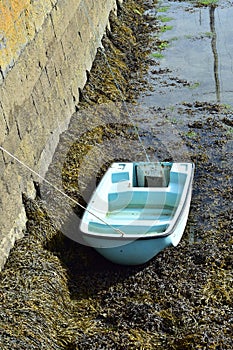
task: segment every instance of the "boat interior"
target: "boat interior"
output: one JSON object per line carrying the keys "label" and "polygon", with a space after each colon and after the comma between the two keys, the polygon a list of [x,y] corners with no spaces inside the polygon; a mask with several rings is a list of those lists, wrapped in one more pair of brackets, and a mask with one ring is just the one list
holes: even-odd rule
{"label": "boat interior", "polygon": [[[124,229],[129,233],[135,233],[135,225],[138,234],[143,233],[157,232],[158,233],[165,232],[175,214],[182,195],[185,181],[187,177],[186,173],[181,174],[176,171],[171,171],[172,164],[166,162],[163,166],[153,163],[148,165],[148,163],[134,163],[130,173],[129,168],[125,167],[119,168],[112,172],[111,177],[112,187],[108,194],[108,207],[105,218],[112,225],[119,228],[123,225],[128,227]],[[107,233],[111,231],[109,227],[98,222],[93,221],[89,223],[89,231],[96,232]],[[130,183],[134,186],[126,186]]]}
{"label": "boat interior", "polygon": [[109,170],[104,176],[100,185],[92,198],[90,210],[95,210],[96,215],[101,217],[102,220],[95,219],[92,215],[87,213],[87,217],[86,221],[89,233],[115,236],[116,232],[112,228],[123,230],[125,234],[134,235],[155,234],[165,234],[174,223],[182,207],[182,203],[184,202],[187,180],[190,173],[190,166],[186,163],[174,163],[166,162],[160,163],[137,162],[133,163],[113,163]]}

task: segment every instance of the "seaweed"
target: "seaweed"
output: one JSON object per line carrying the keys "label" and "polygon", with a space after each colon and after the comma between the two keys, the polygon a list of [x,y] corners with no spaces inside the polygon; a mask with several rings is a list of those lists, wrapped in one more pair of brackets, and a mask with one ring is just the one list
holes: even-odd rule
{"label": "seaweed", "polygon": [[[197,101],[193,103],[184,103],[171,109],[153,109],[152,123],[160,122],[164,129],[168,124],[168,118],[174,124],[186,118],[182,126],[182,139],[196,165],[191,211],[183,239],[177,249],[166,249],[145,265],[132,267],[117,266],[107,261],[92,249],[71,240],[58,230],[49,214],[45,202],[39,198],[33,200],[23,196],[24,204],[28,219],[24,237],[16,243],[1,274],[1,297],[2,307],[0,313],[1,349],[59,349],[63,350],[94,349],[233,349],[232,314],[233,310],[232,267],[233,222],[232,213],[232,134],[228,129],[232,127],[233,113],[224,106]],[[142,69],[139,75],[144,81],[143,72],[149,62],[145,58],[145,67],[139,59],[137,38],[147,36],[148,44],[150,33],[144,31],[142,2],[128,1],[119,7],[119,17],[112,20],[112,28],[117,28],[118,34],[114,30],[104,39],[107,44],[109,61],[121,84],[122,97],[114,83],[107,64],[103,64],[101,51],[90,73],[89,81],[83,92],[79,108],[85,110],[86,105],[114,100],[136,98],[142,83],[135,80],[137,69]],[[111,141],[115,136],[134,140],[136,136],[134,129],[124,114],[117,124],[105,123],[105,127],[101,126],[91,128],[71,145],[63,165],[62,180],[65,191],[74,198],[80,199],[80,190],[76,181],[82,160],[93,145],[101,144],[106,138]],[[145,133],[143,137],[148,141],[147,147],[154,149],[153,138]],[[120,31],[123,36],[131,44],[121,46]],[[84,120],[91,124],[90,116],[84,115]],[[98,175],[98,180],[106,168],[102,168]],[[120,20],[124,22],[122,32],[120,28]],[[118,60],[114,60],[114,55],[118,55]],[[105,115],[108,109],[103,106]],[[136,38],[131,38],[136,31]]]}

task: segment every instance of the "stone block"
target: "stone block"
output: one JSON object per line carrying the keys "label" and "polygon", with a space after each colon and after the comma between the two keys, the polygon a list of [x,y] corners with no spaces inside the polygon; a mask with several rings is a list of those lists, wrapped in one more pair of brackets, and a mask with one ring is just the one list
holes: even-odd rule
{"label": "stone block", "polygon": [[[41,143],[37,145],[36,145],[35,140],[30,133],[26,133],[22,139],[19,147],[16,152],[16,156],[29,167],[33,169],[35,165],[36,161],[35,156],[34,158],[35,151],[35,147],[37,146],[40,151],[43,147],[43,144]],[[27,178],[27,174],[30,175],[26,169],[25,168],[26,174],[24,172],[25,178],[26,180]]]}
{"label": "stone block", "polygon": [[[6,121],[7,127],[9,130],[10,124],[14,123],[13,122],[13,118],[12,116],[12,121],[10,117],[12,105],[11,106],[11,101],[7,95],[6,96],[4,85],[3,85],[1,86],[0,87],[0,102],[2,109],[5,121]],[[10,118],[10,122],[9,120]]]}
{"label": "stone block", "polygon": [[45,97],[45,101],[46,101],[46,97],[48,94],[51,88],[51,86],[48,75],[46,67],[45,68],[42,72],[40,76],[39,81],[41,83],[43,96]]}
{"label": "stone block", "polygon": [[[14,72],[14,74],[8,74],[11,79],[10,78],[8,82],[8,75],[7,78],[6,91],[7,97],[8,95],[11,100],[12,108],[12,114],[14,114],[14,111],[15,105],[19,105],[23,104],[27,91],[26,91],[28,83],[27,77],[28,75],[28,71],[24,70],[26,78],[23,82],[22,79],[23,74],[19,74],[21,68],[24,69],[23,66],[15,68]],[[15,67],[18,65],[16,63]]]}
{"label": "stone block", "polygon": [[[18,193],[20,193],[20,185],[23,177],[25,173],[25,170],[23,166],[18,162],[15,159],[11,158],[11,162],[8,162],[5,166],[4,172],[3,175],[5,181],[6,189],[7,194],[8,192],[9,198],[7,198],[4,195],[4,200],[8,199],[6,200],[9,202],[14,201],[14,197],[17,197]],[[17,152],[14,152],[13,156],[18,157]],[[22,157],[19,161],[23,161]],[[11,205],[13,205],[12,202]]]}
{"label": "stone block", "polygon": [[67,93],[66,88],[65,90],[64,82],[62,77],[61,70],[60,66],[56,66],[56,63],[58,62],[54,62],[56,71],[58,72],[58,75],[56,77],[56,83],[55,88],[56,88],[59,100],[63,100],[65,97]]}
{"label": "stone block", "polygon": [[[61,39],[63,50],[66,58],[69,55],[70,51],[73,51],[73,47],[74,27],[73,29],[71,25],[68,26],[68,31],[65,32]],[[77,34],[78,36],[78,33]]]}
{"label": "stone block", "polygon": [[0,226],[0,270],[2,269],[6,261],[11,249],[13,248],[15,241],[23,236],[23,229],[25,226],[27,219],[25,211],[23,207],[22,207],[16,218],[12,222],[12,227],[9,233],[7,226],[2,224]]}
{"label": "stone block", "polygon": [[[2,179],[5,168],[4,152],[1,149],[0,151],[0,184],[2,180],[1,179]],[[0,200],[0,208],[1,206],[1,198],[2,194],[1,193]],[[0,194],[1,192],[1,185],[0,187]]]}
{"label": "stone block", "polygon": [[5,80],[4,84],[0,89],[0,99],[8,129],[10,129],[14,122],[13,112],[14,106],[15,81],[15,75],[10,72]]}
{"label": "stone block", "polygon": [[43,2],[41,3],[43,7],[44,11],[44,12],[46,15],[50,13],[52,9],[53,5],[50,0],[43,0]]}
{"label": "stone block", "polygon": [[41,1],[34,1],[36,2],[32,2],[30,7],[29,14],[37,32],[40,30],[43,24],[47,14],[46,13],[44,9],[43,5]]}
{"label": "stone block", "polygon": [[57,42],[56,41],[56,46],[54,51],[53,52],[52,58],[57,72],[61,72],[61,71],[66,59],[66,57],[64,53],[64,50],[62,46],[61,41]]}
{"label": "stone block", "polygon": [[43,92],[43,87],[41,81],[42,80],[39,80],[34,87],[31,95],[32,103],[36,110],[38,115],[43,119],[43,115],[46,114],[47,114],[48,108],[46,102],[45,96]]}
{"label": "stone block", "polygon": [[1,100],[0,103],[0,145],[2,145],[8,132],[8,130],[6,122],[4,117],[4,113],[3,109],[1,105]]}
{"label": "stone block", "polygon": [[23,138],[24,134],[29,132],[33,129],[36,128],[36,121],[38,117],[37,113],[30,98],[29,98],[20,106],[16,106],[14,112],[15,116],[16,124],[18,128],[19,135],[21,139]]}
{"label": "stone block", "polygon": [[75,103],[71,92],[68,89],[66,96],[64,95],[63,99],[63,103],[65,112],[64,115],[67,117],[73,115],[73,114],[75,111]]}
{"label": "stone block", "polygon": [[25,20],[21,17],[18,18],[14,25],[17,35],[17,46],[15,46],[15,51],[18,52],[22,52],[25,46],[27,45],[28,41],[28,36],[24,21]]}
{"label": "stone block", "polygon": [[[81,0],[73,1],[75,0],[71,0],[66,2],[62,1],[58,2],[51,13],[51,16],[54,30],[56,34],[57,40],[60,40],[66,30],[67,27],[70,21],[74,15],[81,2]],[[62,21],[62,26],[61,24]]]}
{"label": "stone block", "polygon": [[24,14],[24,19],[25,27],[26,29],[29,42],[34,38],[36,33],[36,29],[35,24],[33,19],[32,6],[30,3],[29,5],[25,11]]}
{"label": "stone block", "polygon": [[[36,61],[40,69],[43,69],[45,66],[48,60],[47,54],[47,50],[46,43],[44,40],[44,30],[42,30],[37,34],[36,41],[36,45],[39,49],[37,51],[37,59]],[[47,17],[45,21],[45,23],[47,23],[49,17]]]}
{"label": "stone block", "polygon": [[76,13],[75,19],[76,19],[78,33],[81,38],[83,43],[85,46],[85,47],[89,46],[90,42],[91,34],[93,26],[93,21],[91,17],[89,19],[89,15],[86,11],[86,5],[84,5],[79,7]]}
{"label": "stone block", "polygon": [[57,41],[58,43],[56,36],[53,26],[52,18],[50,14],[46,19],[44,23],[43,31],[41,31],[42,41],[43,41],[47,59],[50,59],[52,56],[57,46]]}
{"label": "stone block", "polygon": [[46,71],[47,78],[51,87],[52,87],[55,82],[57,76],[56,65],[55,67],[52,57],[48,62],[45,68],[45,73]]}
{"label": "stone block", "polygon": [[[35,84],[39,78],[41,73],[41,69],[39,63],[38,51],[43,50],[43,42],[39,43],[35,40],[29,45],[27,47],[24,52],[24,58],[27,71],[28,72],[27,77],[27,83],[28,85],[27,90],[27,94],[29,90],[30,94]],[[38,45],[40,44],[41,46]]]}
{"label": "stone block", "polygon": [[63,25],[61,25],[62,15],[62,11],[60,6],[59,5],[54,7],[51,13],[51,18],[53,26],[53,29],[55,33],[57,40],[61,40],[60,39],[64,32],[66,28],[67,24],[68,23],[64,22]]}
{"label": "stone block", "polygon": [[75,78],[73,81],[72,79],[71,86],[71,90],[74,102],[77,104],[78,104],[79,98],[79,84],[78,86],[77,82]]}
{"label": "stone block", "polygon": [[28,81],[28,75],[29,73],[26,64],[25,60],[20,57],[17,61],[15,65],[14,74],[15,80],[14,84],[15,92],[13,103],[14,101],[14,105],[21,105],[24,103],[25,99],[29,92],[30,91]]}
{"label": "stone block", "polygon": [[62,67],[61,65],[61,71],[60,69],[61,76],[63,83],[64,86],[66,90],[68,89],[70,85],[71,75],[71,67],[69,65],[69,61],[68,63],[67,58],[63,63]]}
{"label": "stone block", "polygon": [[[2,146],[6,150],[14,155],[20,145],[21,141],[16,123],[14,123],[11,128],[9,132],[8,136],[3,143]],[[4,157],[5,159],[7,164],[12,162],[12,158],[5,154],[4,153]]]}

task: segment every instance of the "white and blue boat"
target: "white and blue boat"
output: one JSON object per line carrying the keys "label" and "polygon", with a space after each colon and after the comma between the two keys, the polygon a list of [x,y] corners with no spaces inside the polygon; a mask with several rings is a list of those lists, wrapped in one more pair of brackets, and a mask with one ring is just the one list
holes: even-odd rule
{"label": "white and blue boat", "polygon": [[137,162],[123,163],[113,163],[106,172],[92,196],[83,216],[80,226],[84,241],[109,260],[115,263],[126,265],[136,265],[145,263],[168,246],[177,246],[181,239],[187,222],[191,199],[194,170],[194,163],[148,162]]}

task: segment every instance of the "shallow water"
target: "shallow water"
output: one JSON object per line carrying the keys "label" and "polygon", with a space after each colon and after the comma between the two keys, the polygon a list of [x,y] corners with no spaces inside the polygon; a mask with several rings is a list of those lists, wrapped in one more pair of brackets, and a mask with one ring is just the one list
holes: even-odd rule
{"label": "shallow water", "polygon": [[[149,80],[153,87],[153,92],[144,94],[140,97],[140,103],[147,105],[167,106],[184,102],[203,101],[214,103],[216,102],[233,106],[233,101],[232,97],[233,91],[233,28],[232,24],[233,10],[233,1],[221,2],[221,6],[215,8],[206,7],[198,8],[187,2],[176,2],[164,1],[159,4],[157,15],[161,17],[159,23],[163,26],[165,25],[171,27],[159,36],[161,40],[168,42],[168,47],[160,51],[153,51],[152,53],[160,53],[164,56],[160,59],[154,57],[154,63],[151,67],[149,75]],[[161,22],[162,17],[167,17],[167,21]]]}

